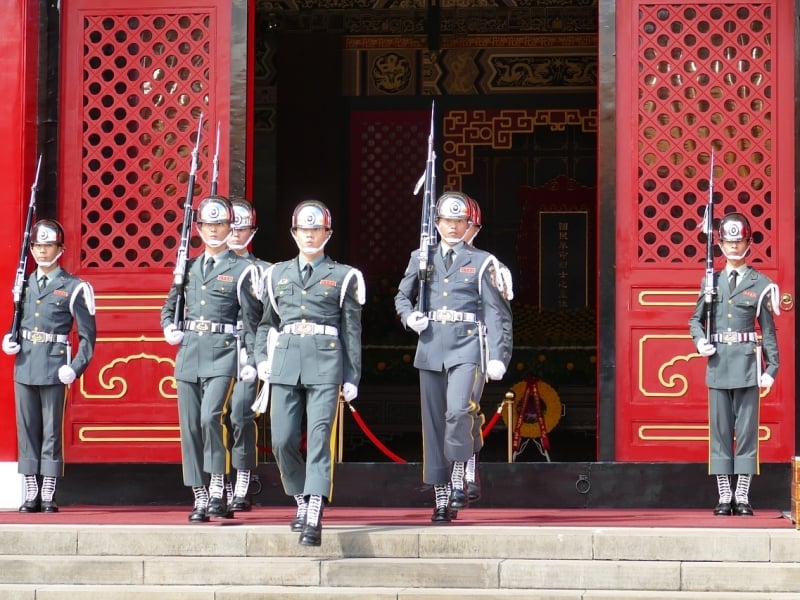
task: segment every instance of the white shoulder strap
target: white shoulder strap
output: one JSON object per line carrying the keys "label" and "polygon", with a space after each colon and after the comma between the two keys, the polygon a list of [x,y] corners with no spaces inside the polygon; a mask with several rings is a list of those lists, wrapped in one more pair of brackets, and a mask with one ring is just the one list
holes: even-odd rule
{"label": "white shoulder strap", "polygon": [[351,279],[355,276],[356,282],[356,298],[360,305],[364,305],[366,298],[365,284],[363,275],[357,268],[351,268],[346,275],[343,281],[340,298],[340,307],[343,305],[345,296]]}
{"label": "white shoulder strap", "polygon": [[70,298],[69,309],[71,314],[74,316],[74,304],[80,292],[83,292],[85,302],[90,314],[94,315],[96,311],[96,304],[93,289],[88,282],[82,281],[74,290]]}
{"label": "white shoulder strap", "polygon": [[237,283],[237,297],[241,305],[241,297],[243,281],[244,281],[247,274],[250,274],[251,288],[251,292],[258,297],[259,277],[258,269],[255,264],[250,263],[243,271],[239,277]]}
{"label": "white shoulder strap", "polygon": [[272,277],[274,269],[276,265],[274,264],[269,266],[261,279],[260,287],[262,288],[258,297],[262,298],[265,291],[268,293],[270,303],[275,313],[279,316],[279,314],[272,283]]}
{"label": "white shoulder strap", "polygon": [[778,285],[774,283],[769,283],[762,292],[758,300],[757,307],[756,318],[760,315],[762,305],[762,301],[767,294],[771,294],[769,300],[773,312],[776,316],[780,316],[779,300],[780,294]]}
{"label": "white shoulder strap", "polygon": [[[482,292],[482,279],[486,270],[490,265],[494,267],[496,275],[500,271],[499,262],[495,256],[490,254],[484,261],[478,273],[478,290],[479,296]],[[495,276],[495,282],[496,286],[501,293],[503,293],[503,284],[499,276]]]}

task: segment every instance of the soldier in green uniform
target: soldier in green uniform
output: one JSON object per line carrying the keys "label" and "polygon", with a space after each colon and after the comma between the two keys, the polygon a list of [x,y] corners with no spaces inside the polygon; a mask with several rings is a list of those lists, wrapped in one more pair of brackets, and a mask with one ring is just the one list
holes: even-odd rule
{"label": "soldier in green uniform", "polygon": [[[707,333],[705,323],[705,296],[702,290],[695,309],[689,321],[689,330],[699,354],[708,358],[706,381],[709,391],[709,474],[716,476],[719,499],[714,511],[715,515],[754,515],[748,496],[752,476],[759,473],[758,437],[760,388],[771,388],[779,367],[779,355],[773,314],[778,314],[778,287],[770,279],[747,264],[745,259],[751,244],[752,232],[749,222],[741,213],[730,213],[721,219],[718,229],[719,245],[726,260],[726,267],[714,276],[716,291],[712,313],[712,331]],[[756,322],[761,332],[760,342],[756,329]],[[732,478],[738,475],[734,490]]]}
{"label": "soldier in green uniform", "polygon": [[[286,494],[295,497],[297,512],[289,527],[300,533],[299,544],[320,546],[323,506],[331,500],[333,491],[332,442],[340,390],[348,403],[357,397],[361,371],[361,314],[365,296],[364,278],[358,269],[334,261],[325,254],[324,248],[333,233],[331,213],[324,204],[315,200],[307,200],[298,204],[292,216],[291,233],[299,249],[298,256],[288,261],[277,263],[267,269],[262,282],[263,315],[256,335],[256,354],[259,378],[271,386],[270,414],[272,446]],[[307,423],[307,459],[303,459],[300,447],[303,415]]]}
{"label": "soldier in green uniform", "polygon": [[[84,372],[92,358],[96,339],[95,300],[91,285],[63,269],[58,262],[64,248],[64,234],[62,226],[55,220],[45,219],[37,222],[31,230],[31,251],[38,268],[29,275],[25,286],[19,343],[6,333],[1,347],[7,355],[16,355],[14,372],[18,447],[18,470],[25,478],[25,500],[19,508],[20,512],[58,512],[58,506],[54,499],[57,479],[64,474],[63,440],[64,412],[69,385]],[[68,339],[74,323],[79,344],[73,353]],[[37,476],[43,476],[40,495]]]}
{"label": "soldier in green uniform", "polygon": [[[224,477],[230,461],[225,439],[229,433],[224,424],[236,378],[246,381],[255,381],[256,374],[252,345],[260,313],[260,303],[251,291],[255,268],[251,263],[229,250],[226,244],[231,232],[232,208],[227,198],[211,195],[199,203],[196,215],[197,229],[204,243],[204,253],[187,263],[185,285],[185,315],[179,315],[180,328],[175,325],[175,312],[178,289],[173,283],[161,313],[161,323],[167,343],[179,346],[176,358],[175,375],[177,386],[183,473],[184,484],[193,488],[194,505],[189,517],[189,522],[205,522],[212,516],[220,518],[230,515],[224,497]],[[239,345],[245,347],[249,362],[240,365]],[[208,489],[205,483],[205,474],[211,475]],[[236,325],[241,316],[241,328]]]}

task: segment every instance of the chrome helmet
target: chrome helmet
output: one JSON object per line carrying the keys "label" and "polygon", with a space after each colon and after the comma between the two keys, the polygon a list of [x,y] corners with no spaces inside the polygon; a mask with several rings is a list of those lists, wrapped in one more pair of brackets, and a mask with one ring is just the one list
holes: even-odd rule
{"label": "chrome helmet", "polygon": [[64,245],[64,231],[62,226],[57,221],[50,219],[44,219],[37,222],[33,227],[31,231],[30,244],[51,244]]}
{"label": "chrome helmet", "polygon": [[295,209],[292,216],[292,230],[299,228],[320,228],[331,229],[332,225],[332,219],[331,214],[327,207],[321,202],[316,200],[306,200],[299,203]]}
{"label": "chrome helmet", "polygon": [[196,212],[196,221],[198,224],[209,223],[229,223],[233,222],[231,202],[223,196],[208,196],[201,201]]}
{"label": "chrome helmet", "polygon": [[458,192],[446,192],[438,198],[435,210],[436,218],[459,219],[465,219],[472,222],[469,197],[462,193]]}
{"label": "chrome helmet", "polygon": [[247,200],[243,198],[231,198],[230,202],[232,207],[233,215],[233,229],[237,229],[256,228],[256,213],[251,203]]}

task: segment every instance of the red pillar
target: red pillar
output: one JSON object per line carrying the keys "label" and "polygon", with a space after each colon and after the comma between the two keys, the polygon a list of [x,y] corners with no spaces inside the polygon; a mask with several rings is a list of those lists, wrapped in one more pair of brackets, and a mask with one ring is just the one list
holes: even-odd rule
{"label": "red pillar", "polygon": [[[23,225],[37,156],[37,95],[38,73],[39,17],[39,0],[7,0],[0,14],[0,88],[4,91],[3,108],[0,112],[0,171],[2,175],[2,196],[3,216],[0,220],[0,328],[0,335],[9,329],[13,310],[11,289],[16,271]],[[13,358],[0,353],[0,463],[16,462],[17,457],[13,381]]]}

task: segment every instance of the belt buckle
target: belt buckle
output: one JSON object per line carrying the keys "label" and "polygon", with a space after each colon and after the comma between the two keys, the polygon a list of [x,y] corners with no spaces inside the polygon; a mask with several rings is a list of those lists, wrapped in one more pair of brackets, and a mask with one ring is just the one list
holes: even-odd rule
{"label": "belt buckle", "polygon": [[42,332],[31,332],[30,337],[30,341],[34,343],[42,343],[46,341],[46,334]]}
{"label": "belt buckle", "polygon": [[301,335],[310,335],[314,333],[314,324],[306,322],[296,323],[294,325],[296,332]]}
{"label": "belt buckle", "polygon": [[196,331],[201,332],[205,332],[210,331],[211,327],[211,323],[207,321],[195,321],[194,327]]}
{"label": "belt buckle", "polygon": [[438,310],[438,320],[442,322],[455,321],[454,315],[454,311],[450,310]]}
{"label": "belt buckle", "polygon": [[725,343],[731,343],[736,342],[738,341],[738,337],[737,333],[733,332],[723,332],[722,336],[724,344]]}

